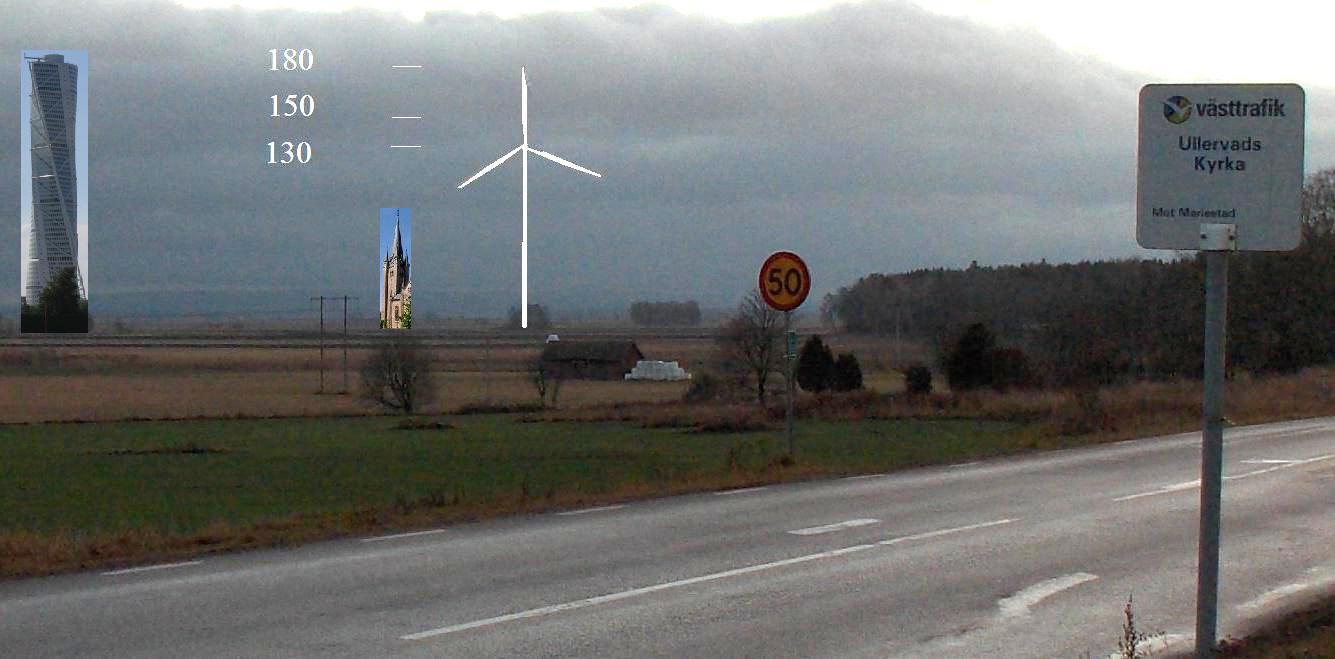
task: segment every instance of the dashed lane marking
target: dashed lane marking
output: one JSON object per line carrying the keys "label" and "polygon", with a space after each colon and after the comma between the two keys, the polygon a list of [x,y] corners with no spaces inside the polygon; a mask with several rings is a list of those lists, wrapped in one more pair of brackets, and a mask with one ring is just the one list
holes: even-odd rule
{"label": "dashed lane marking", "polygon": [[1006,519],[922,533],[873,544],[863,544],[713,573],[674,581],[581,599],[433,629],[402,636],[403,640],[413,641],[511,622],[554,614],[627,599],[675,588],[693,585],[861,552],[878,546],[929,538],[1010,523],[1017,520]]}

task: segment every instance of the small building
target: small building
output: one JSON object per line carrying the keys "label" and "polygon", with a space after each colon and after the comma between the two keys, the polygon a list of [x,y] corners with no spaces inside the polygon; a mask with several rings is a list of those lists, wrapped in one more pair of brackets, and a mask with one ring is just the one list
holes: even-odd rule
{"label": "small building", "polygon": [[553,377],[568,379],[621,380],[644,356],[634,342],[629,340],[561,340],[547,343],[540,358]]}

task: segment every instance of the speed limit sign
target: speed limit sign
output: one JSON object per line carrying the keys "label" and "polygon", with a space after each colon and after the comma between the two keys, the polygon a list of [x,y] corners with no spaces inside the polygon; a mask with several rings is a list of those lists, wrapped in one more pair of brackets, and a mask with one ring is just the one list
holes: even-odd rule
{"label": "speed limit sign", "polygon": [[810,277],[808,269],[803,260],[792,252],[781,251],[770,255],[765,261],[759,273],[759,287],[763,298],[768,305],[777,311],[790,311],[801,305],[810,292]]}

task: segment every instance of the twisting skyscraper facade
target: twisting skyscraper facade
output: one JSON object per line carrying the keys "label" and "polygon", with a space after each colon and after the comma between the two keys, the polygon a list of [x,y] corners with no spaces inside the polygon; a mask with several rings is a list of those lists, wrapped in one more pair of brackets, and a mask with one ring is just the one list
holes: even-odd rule
{"label": "twisting skyscraper facade", "polygon": [[24,292],[29,304],[35,304],[48,283],[67,267],[75,268],[81,296],[86,296],[82,276],[78,271],[77,200],[75,133],[78,67],[65,61],[61,54],[50,54],[28,60],[31,82],[30,149],[33,212],[27,261],[27,279]]}

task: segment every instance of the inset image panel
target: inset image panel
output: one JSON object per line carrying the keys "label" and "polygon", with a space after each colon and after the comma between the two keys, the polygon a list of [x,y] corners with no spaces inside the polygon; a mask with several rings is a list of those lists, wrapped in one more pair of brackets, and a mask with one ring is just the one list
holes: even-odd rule
{"label": "inset image panel", "polygon": [[379,296],[380,306],[380,327],[384,329],[410,329],[412,325],[412,287],[410,273],[411,249],[411,208],[381,208],[380,213],[379,250],[380,256]]}
{"label": "inset image panel", "polygon": [[55,50],[26,50],[21,53],[21,197],[20,246],[21,254],[20,299],[22,332],[87,332],[89,328],[88,303],[88,225],[87,200],[88,55],[83,51]]}

